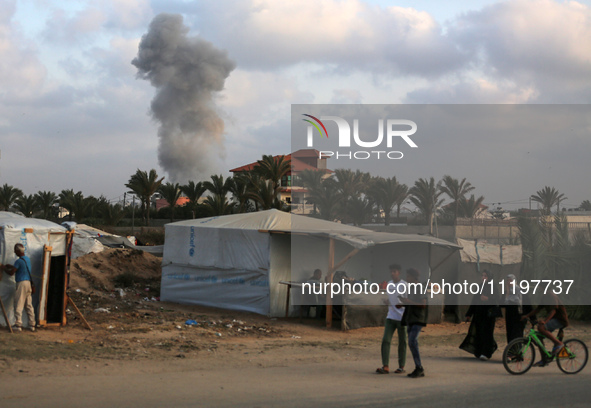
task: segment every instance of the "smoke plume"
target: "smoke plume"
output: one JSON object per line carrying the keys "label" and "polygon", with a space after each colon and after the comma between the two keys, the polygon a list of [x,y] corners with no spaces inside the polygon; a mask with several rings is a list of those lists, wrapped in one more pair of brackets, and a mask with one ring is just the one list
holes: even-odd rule
{"label": "smoke plume", "polygon": [[151,115],[159,124],[159,162],[171,180],[181,182],[209,177],[216,161],[223,153],[224,122],[217,113],[213,97],[215,93],[223,90],[226,78],[235,67],[235,63],[229,59],[225,51],[217,49],[210,43],[200,38],[187,36],[189,29],[184,25],[182,16],[162,13],[156,16],[150,24],[149,29],[140,42],[137,57],[131,62],[138,70],[137,78],[146,79],[156,88],[156,94],[151,103]]}

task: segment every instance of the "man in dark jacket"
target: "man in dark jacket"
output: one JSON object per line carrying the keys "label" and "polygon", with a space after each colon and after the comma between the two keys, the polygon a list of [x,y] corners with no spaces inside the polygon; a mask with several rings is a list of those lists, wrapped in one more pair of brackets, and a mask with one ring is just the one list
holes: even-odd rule
{"label": "man in dark jacket", "polygon": [[415,370],[407,376],[413,378],[424,377],[424,370],[420,358],[418,338],[421,331],[427,324],[428,313],[427,304],[427,296],[421,285],[417,285],[419,282],[419,271],[413,268],[406,270],[406,280],[408,284],[408,297],[404,298],[400,298],[401,303],[405,305],[405,309],[401,324],[408,326],[408,345],[411,351],[415,365]]}

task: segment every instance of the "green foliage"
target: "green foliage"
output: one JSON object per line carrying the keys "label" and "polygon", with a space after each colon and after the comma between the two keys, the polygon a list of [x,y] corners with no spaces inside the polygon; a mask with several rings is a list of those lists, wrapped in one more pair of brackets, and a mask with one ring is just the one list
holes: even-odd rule
{"label": "green foliage", "polygon": [[15,208],[19,211],[26,217],[31,218],[38,209],[38,208],[34,195],[21,195],[16,201]]}
{"label": "green foliage", "polygon": [[132,193],[138,196],[141,202],[142,212],[147,225],[150,226],[150,201],[152,196],[158,189],[165,177],[159,178],[159,177],[155,169],[152,169],[148,172],[137,169],[136,173],[131,176],[128,182],[125,186],[130,189]]}
{"label": "green foliage", "polygon": [[0,210],[5,211],[10,210],[19,198],[23,196],[23,192],[19,189],[14,187],[7,184],[4,184],[0,189]]}
{"label": "green foliage", "polygon": [[536,194],[531,196],[532,200],[541,204],[542,208],[541,213],[544,215],[550,215],[552,207],[555,205],[557,206],[557,214],[558,212],[558,207],[561,201],[568,199],[556,189],[553,187],[546,186],[541,190],[537,191]]}

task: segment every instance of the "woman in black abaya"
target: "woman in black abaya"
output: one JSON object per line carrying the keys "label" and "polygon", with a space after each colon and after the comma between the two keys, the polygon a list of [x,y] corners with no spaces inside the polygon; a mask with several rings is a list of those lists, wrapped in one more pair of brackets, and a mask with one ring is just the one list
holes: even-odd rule
{"label": "woman in black abaya", "polygon": [[471,305],[466,314],[466,321],[472,321],[466,337],[460,346],[460,348],[472,354],[476,357],[484,361],[490,359],[497,348],[497,344],[494,338],[494,334],[495,322],[499,308],[490,283],[492,277],[488,271],[482,271],[483,287],[482,293],[474,294]]}

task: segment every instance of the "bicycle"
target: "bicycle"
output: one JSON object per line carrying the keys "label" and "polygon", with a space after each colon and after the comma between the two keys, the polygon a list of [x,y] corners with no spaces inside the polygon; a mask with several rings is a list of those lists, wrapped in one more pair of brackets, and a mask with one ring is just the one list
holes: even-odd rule
{"label": "bicycle", "polygon": [[[543,341],[546,337],[541,333],[534,329],[535,323],[530,321],[532,326],[529,332],[526,336],[512,340],[506,347],[503,353],[503,364],[505,368],[510,374],[519,375],[526,373],[534,363],[536,353],[535,350],[536,345],[540,351],[544,365],[548,365],[555,359],[560,370],[566,374],[575,374],[579,372],[586,366],[588,359],[588,350],[586,344],[582,341],[578,339],[570,339],[563,341],[564,347],[555,355],[548,351],[545,347]],[[558,334],[558,339],[562,342],[563,334],[563,330],[561,329]]]}

